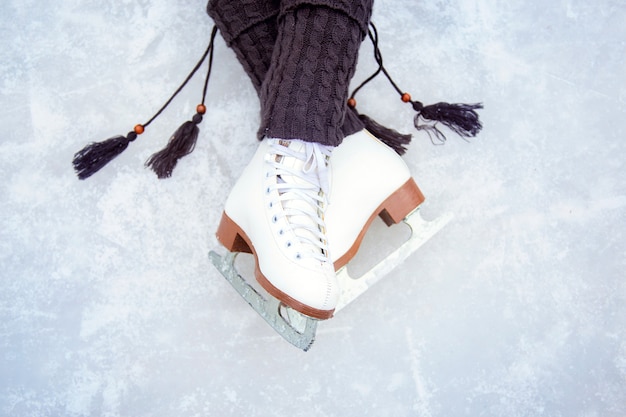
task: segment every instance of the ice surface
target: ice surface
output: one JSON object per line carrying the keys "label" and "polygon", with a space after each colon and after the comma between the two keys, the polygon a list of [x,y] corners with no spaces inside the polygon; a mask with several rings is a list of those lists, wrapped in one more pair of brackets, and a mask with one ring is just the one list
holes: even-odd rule
{"label": "ice surface", "polygon": [[[227,193],[254,150],[258,108],[255,94],[232,54],[219,39],[208,107],[196,151],[181,162],[170,179],[160,180],[141,165],[193,111],[201,96],[201,77],[120,157],[88,181],[78,181],[71,169],[72,154],[87,143],[126,133],[137,123],[145,122],[183,79],[205,48],[211,26],[203,1],[145,0],[140,1],[76,0],[49,2],[6,0],[0,4],[0,271],[0,415],[23,416],[479,416],[624,417],[626,410],[626,3],[617,0],[507,1],[483,0],[438,1],[378,0],[374,12],[386,64],[398,83],[423,102],[484,102],[482,134],[468,144],[450,134],[446,146],[434,146],[419,133],[405,158],[427,199],[424,218],[451,211],[456,219],[386,279],[331,321],[320,324],[316,344],[305,354],[276,337],[211,265],[206,253],[218,246],[214,234]],[[412,131],[412,114],[381,79],[359,95],[360,110],[402,131]],[[355,80],[361,80],[375,66],[366,42]]]}

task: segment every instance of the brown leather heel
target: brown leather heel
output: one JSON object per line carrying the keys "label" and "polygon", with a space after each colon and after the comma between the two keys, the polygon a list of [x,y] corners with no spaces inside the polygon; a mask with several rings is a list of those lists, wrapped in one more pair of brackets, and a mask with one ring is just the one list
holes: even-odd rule
{"label": "brown leather heel", "polygon": [[412,177],[407,182],[384,201],[378,209],[382,209],[378,214],[388,227],[389,226],[399,223],[409,214],[422,204],[425,198],[421,191]]}
{"label": "brown leather heel", "polygon": [[260,270],[256,253],[252,250],[251,245],[247,243],[248,238],[238,225],[223,212],[216,236],[220,243],[230,252],[241,252],[253,254],[255,262],[255,278],[264,289],[271,295],[279,300],[284,304],[305,315],[313,318],[322,320],[331,318],[333,314],[334,310],[319,310],[299,302],[277,288],[264,276]]}
{"label": "brown leather heel", "polygon": [[244,238],[244,234],[234,221],[227,216],[225,212],[223,212],[220,223],[216,232],[216,236],[220,243],[230,252],[236,252],[253,253],[250,247]]}

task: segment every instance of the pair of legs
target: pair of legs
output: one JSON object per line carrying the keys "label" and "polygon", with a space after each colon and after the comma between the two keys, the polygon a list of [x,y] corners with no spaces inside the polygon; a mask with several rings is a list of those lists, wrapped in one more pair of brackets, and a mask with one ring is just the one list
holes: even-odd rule
{"label": "pair of legs", "polygon": [[235,53],[258,93],[261,106],[261,121],[258,135],[259,139],[266,137],[301,140],[331,146],[338,146],[344,137],[363,129],[363,124],[355,114],[347,109],[349,83],[354,73],[360,45],[366,34],[374,0],[236,0],[210,0],[206,10],[214,20],[227,44]]}
{"label": "pair of legs", "polygon": [[251,1],[210,0],[207,9],[228,45],[235,53],[256,89],[260,100],[261,120],[258,137],[262,141],[255,155],[234,187],[227,201],[217,236],[226,247],[252,252],[256,260],[256,278],[267,291],[282,302],[306,315],[321,319],[331,317],[339,297],[339,288],[329,250],[325,220],[330,184],[329,162],[331,153],[345,137],[363,129],[361,121],[347,107],[348,87],[355,70],[359,47],[367,31],[373,0],[356,1],[290,0]]}

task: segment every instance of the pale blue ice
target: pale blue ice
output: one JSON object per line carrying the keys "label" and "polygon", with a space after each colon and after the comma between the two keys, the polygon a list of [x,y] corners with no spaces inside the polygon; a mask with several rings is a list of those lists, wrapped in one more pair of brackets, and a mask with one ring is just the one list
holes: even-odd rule
{"label": "pale blue ice", "polygon": [[[68,0],[53,2],[4,0],[0,12],[0,416],[224,416],[623,417],[626,413],[626,3],[622,0],[543,0],[376,1],[373,19],[379,28],[385,62],[398,83],[421,102],[484,102],[482,134],[467,142],[449,133],[446,145],[433,146],[427,136],[413,130],[412,111],[381,78],[358,95],[360,111],[415,137],[405,159],[427,199],[422,212],[427,219],[452,211],[455,220],[374,288],[331,320],[320,324],[316,343],[306,354],[283,342],[239,297],[207,259],[208,250],[220,249],[214,235],[227,194],[254,151],[259,108],[254,90],[221,38],[216,43],[216,64],[209,88],[208,109],[195,152],[181,161],[170,179],[160,180],[142,164],[182,122],[192,116],[201,97],[202,76],[198,76],[177,100],[125,153],[87,181],[78,181],[71,167],[72,155],[87,143],[126,133],[137,123],[146,122],[183,79],[205,49],[212,23],[204,12],[205,1],[145,0]],[[368,42],[362,48],[355,84],[375,67]],[[377,226],[372,241],[386,242],[396,232]]]}

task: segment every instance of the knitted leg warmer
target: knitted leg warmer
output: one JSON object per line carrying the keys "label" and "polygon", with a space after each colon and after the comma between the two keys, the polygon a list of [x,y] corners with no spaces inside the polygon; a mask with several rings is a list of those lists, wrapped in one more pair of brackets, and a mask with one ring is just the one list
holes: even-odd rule
{"label": "knitted leg warmer", "polygon": [[335,146],[340,144],[349,128],[341,128],[346,120],[349,83],[354,73],[358,52],[363,36],[363,31],[357,22],[341,11],[325,7],[303,6],[288,10],[278,18],[278,35],[270,68],[261,89],[261,124],[258,137],[295,138]]}
{"label": "knitted leg warmer", "polygon": [[[366,32],[372,6],[372,0],[354,1],[350,0],[338,1],[308,0],[300,1],[210,0],[206,10],[214,20],[227,44],[232,48],[261,98],[262,120],[259,137],[297,138],[337,146],[344,137],[362,129],[364,123],[352,112],[347,110],[346,104],[348,83],[354,73],[359,45]],[[298,104],[297,108],[288,108],[296,99]],[[261,89],[269,71],[271,78]],[[279,26],[287,30],[279,34]]]}

